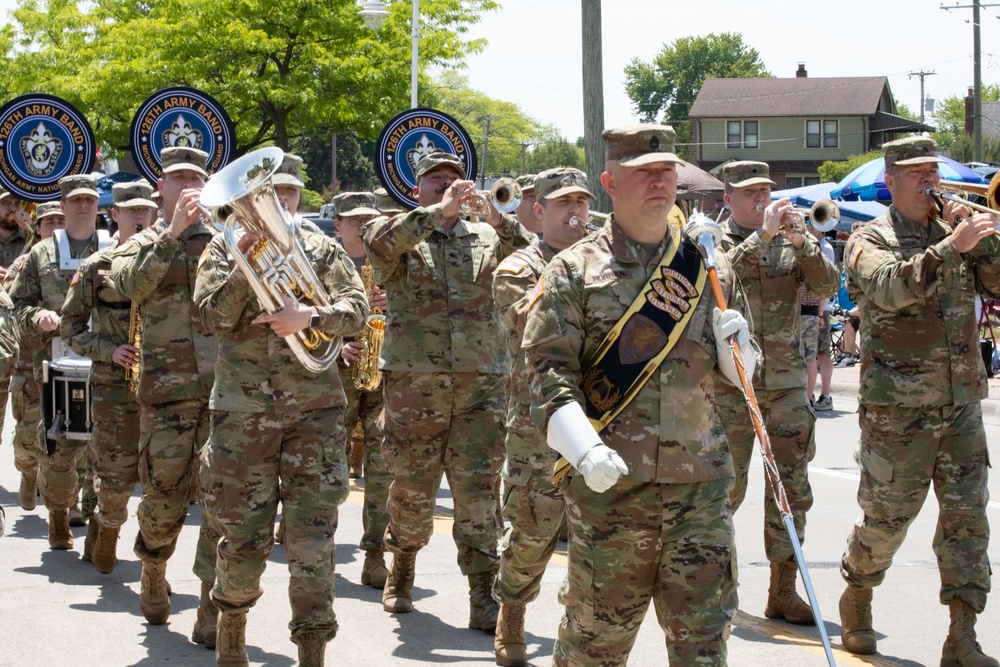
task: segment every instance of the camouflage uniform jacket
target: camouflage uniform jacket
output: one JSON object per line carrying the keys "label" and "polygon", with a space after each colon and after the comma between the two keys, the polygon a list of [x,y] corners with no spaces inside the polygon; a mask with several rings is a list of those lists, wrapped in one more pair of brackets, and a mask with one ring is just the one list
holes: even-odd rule
{"label": "camouflage uniform jacket", "polygon": [[528,299],[549,261],[556,255],[555,251],[539,239],[530,246],[514,252],[500,263],[494,275],[493,293],[504,322],[508,346],[513,361],[506,424],[506,458],[501,474],[508,483],[526,485],[533,471],[551,475],[558,454],[548,447],[544,434],[540,433],[530,417],[530,376],[527,371],[526,354],[520,349],[528,312]]}
{"label": "camouflage uniform jacket", "polygon": [[[250,323],[263,311],[244,275],[229,255],[224,239],[220,234],[210,242],[198,272],[194,297],[203,322],[219,339],[219,353],[210,405],[211,409],[235,412],[258,412],[297,413],[346,405],[346,398],[336,364],[318,374],[307,371],[293,354],[286,341],[273,333],[270,326]],[[321,317],[320,330],[331,335],[352,335],[359,332],[369,310],[362,283],[353,263],[341,247],[320,233],[301,232],[302,246],[331,300],[332,306],[317,307]]]}
{"label": "camouflage uniform jacket", "polygon": [[[657,266],[666,247],[666,238],[651,258],[639,244],[625,236],[612,217],[603,229],[558,254],[545,269],[537,293],[532,295],[522,346],[526,352],[532,391],[531,416],[542,433],[552,412],[573,401],[583,405],[582,364],[622,317]],[[601,432],[601,440],[623,458],[629,470],[625,479],[663,483],[693,483],[734,476],[734,469],[724,431],[713,404],[717,383],[724,382],[717,370],[717,355],[712,323],[714,299],[708,282],[681,338],[630,404]],[[731,289],[731,270],[725,256],[716,252],[720,282],[727,297]]]}
{"label": "camouflage uniform jacket", "polygon": [[853,232],[844,251],[848,289],[861,312],[861,380],[858,397],[861,403],[905,407],[964,405],[987,398],[988,388],[980,352],[973,297],[978,292],[989,298],[1000,298],[1000,241],[992,234],[962,256],[951,241],[949,227],[939,220],[931,220],[926,228],[905,218],[892,206],[887,213]]}
{"label": "camouflage uniform jacket", "polygon": [[364,236],[368,255],[374,269],[382,274],[388,300],[387,327],[379,367],[389,371],[441,372],[469,372],[491,374],[508,374],[510,360],[503,338],[500,318],[491,290],[493,273],[499,261],[512,252],[529,244],[534,236],[507,214],[496,230],[485,223],[473,223],[461,220],[449,232],[440,228],[445,222],[440,204],[391,217],[376,218],[365,227]]}
{"label": "camouflage uniform jacket", "polygon": [[[51,341],[59,335],[58,331],[44,332],[38,325],[38,319],[43,309],[61,313],[70,281],[75,272],[60,270],[58,248],[54,239],[50,237],[34,245],[27,254],[23,265],[19,267],[13,280],[10,284],[10,294],[24,328],[38,336],[38,347],[34,350],[33,363],[35,378],[41,382],[42,362],[51,357]],[[91,235],[87,245],[80,256],[85,258],[98,250],[98,236],[96,232]]]}
{"label": "camouflage uniform jacket", "polygon": [[4,288],[0,285],[0,370],[5,378],[11,377],[18,355],[18,341],[16,333],[15,312],[13,302]]}
{"label": "camouflage uniform jacket", "polygon": [[207,400],[211,394],[218,351],[218,341],[203,325],[192,297],[199,258],[214,233],[211,228],[201,223],[190,226],[176,240],[167,235],[167,223],[161,217],[150,227],[139,232],[114,251],[112,258],[112,278],[122,295],[141,304],[139,310],[144,325],[141,351],[143,371],[139,380],[138,399],[141,404],[152,405],[188,400]]}
{"label": "camouflage uniform jacket", "polygon": [[101,385],[124,386],[125,369],[113,362],[113,354],[119,346],[128,342],[131,308],[131,302],[123,296],[111,279],[112,252],[117,245],[117,234],[110,244],[85,260],[71,281],[62,311],[59,334],[75,352],[92,360],[90,377],[92,383]]}
{"label": "camouflage uniform jacket", "polygon": [[0,238],[0,267],[9,268],[18,257],[23,254],[26,241],[24,230],[19,229],[6,238]]}
{"label": "camouflage uniform jacket", "polygon": [[[14,366],[16,375],[25,375],[33,374],[33,363],[35,354],[42,346],[42,333],[33,327],[28,327],[22,313],[20,313],[15,309],[12,315],[17,324],[18,352]],[[15,259],[9,268],[9,273],[3,284],[7,289],[12,285],[17,274],[23,269],[28,257],[26,252]]]}
{"label": "camouflage uniform jacket", "polygon": [[[724,236],[721,246],[732,265],[733,271],[743,292],[744,314],[761,351],[763,363],[758,364],[754,385],[757,389],[772,390],[805,387],[807,378],[805,364],[800,346],[800,288],[803,284],[808,291],[820,298],[831,296],[839,289],[839,270],[821,252],[818,244],[807,236],[803,249],[795,250],[789,241],[779,234],[768,245],[757,232],[739,226],[731,218],[721,223]],[[741,393],[739,389],[725,383],[724,391]]]}

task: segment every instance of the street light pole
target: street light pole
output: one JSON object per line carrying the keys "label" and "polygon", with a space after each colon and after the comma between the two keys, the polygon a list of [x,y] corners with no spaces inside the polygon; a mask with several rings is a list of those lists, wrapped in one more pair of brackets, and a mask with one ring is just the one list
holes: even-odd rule
{"label": "street light pole", "polygon": [[418,94],[418,65],[419,43],[419,0],[413,0],[412,29],[411,36],[412,42],[411,81],[411,108],[417,108],[418,104],[417,100]]}

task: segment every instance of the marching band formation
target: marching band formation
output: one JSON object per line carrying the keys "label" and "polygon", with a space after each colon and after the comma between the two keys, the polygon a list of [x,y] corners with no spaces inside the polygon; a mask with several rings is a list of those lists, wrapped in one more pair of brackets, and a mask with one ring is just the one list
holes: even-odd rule
{"label": "marching band formation", "polygon": [[[715,222],[696,212],[686,224],[675,207],[678,164],[672,127],[642,124],[605,131],[606,169],[598,178],[560,167],[479,193],[469,178],[475,156],[427,140],[440,115],[431,114],[406,154],[407,122],[395,118],[386,129],[398,159],[382,178],[385,191],[337,196],[335,241],[298,216],[302,159],[275,148],[257,150],[212,171],[209,153],[179,142],[159,151],[157,181],[114,185],[114,237],[97,228],[98,198],[94,176],[74,173],[58,179],[59,201],[25,207],[17,193],[0,189],[1,349],[10,386],[20,507],[33,510],[39,493],[47,512],[50,549],[72,549],[74,521],[87,522],[83,559],[104,575],[114,574],[129,497],[141,483],[134,552],[142,564],[139,606],[148,624],[164,625],[172,614],[166,572],[191,502],[201,503],[202,517],[194,566],[202,591],[191,639],[214,650],[217,666],[247,666],[247,615],[263,593],[261,576],[275,540],[285,546],[289,570],[290,632],[301,666],[320,667],[338,626],[334,610],[335,531],[350,476],[364,475],[363,583],[382,590],[385,613],[412,612],[419,551],[429,542],[442,475],[454,496],[454,539],[469,588],[469,628],[492,634],[497,665],[527,665],[525,618],[559,539],[568,539],[568,575],[558,598],[565,608],[553,654],[555,665],[624,665],[651,601],[664,632],[669,665],[727,665],[726,642],[737,606],[733,515],[745,498],[753,442],[761,442],[768,479],[763,536],[771,574],[767,600],[743,600],[770,618],[819,627],[829,661],[833,660],[800,549],[813,499],[807,472],[816,441],[799,334],[801,288],[822,299],[837,292],[841,273],[806,230],[809,219],[785,200],[772,202],[768,164],[740,160],[723,168],[727,219]],[[840,563],[846,586],[839,608],[844,648],[860,655],[878,650],[871,600],[930,487],[941,505],[935,549],[951,623],[940,657],[942,666],[997,666],[976,641],[975,623],[989,593],[986,442],[979,402],[987,393],[972,305],[975,293],[1000,298],[1000,247],[990,215],[938,198],[937,146],[918,136],[885,144],[886,182],[894,199],[887,215],[854,230],[844,256],[848,285],[861,310],[860,517]],[[597,186],[608,191],[614,211],[603,221],[589,209]]]}

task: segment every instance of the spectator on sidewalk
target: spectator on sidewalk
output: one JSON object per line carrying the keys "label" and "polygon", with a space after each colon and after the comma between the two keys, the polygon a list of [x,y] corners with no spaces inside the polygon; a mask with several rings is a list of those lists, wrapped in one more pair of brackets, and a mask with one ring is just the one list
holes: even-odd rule
{"label": "spectator on sidewalk", "polygon": [[851,300],[844,283],[844,276],[842,272],[840,290],[838,296],[838,302],[846,317],[844,333],[842,344],[843,356],[834,367],[839,368],[852,367],[856,365],[858,359],[855,353],[857,349],[857,335],[860,325],[860,312],[856,304]]}

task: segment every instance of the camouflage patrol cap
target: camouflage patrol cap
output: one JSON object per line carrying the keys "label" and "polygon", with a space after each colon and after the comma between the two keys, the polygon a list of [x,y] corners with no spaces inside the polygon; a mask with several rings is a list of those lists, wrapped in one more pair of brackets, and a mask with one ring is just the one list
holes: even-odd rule
{"label": "camouflage patrol cap", "polygon": [[79,195],[88,195],[96,198],[99,196],[96,190],[96,179],[93,175],[87,174],[78,174],[76,175],[66,176],[58,180],[58,185],[60,189],[62,198],[67,199]]}
{"label": "camouflage patrol cap", "polygon": [[35,210],[36,222],[41,220],[42,218],[57,215],[64,215],[59,201],[50,201],[38,205]]}
{"label": "camouflage patrol cap", "polygon": [[135,181],[137,182],[118,183],[114,184],[112,188],[115,208],[130,208],[137,207],[158,208],[157,204],[150,200],[153,192],[152,186],[147,181]]}
{"label": "camouflage patrol cap", "polygon": [[337,216],[341,218],[348,217],[368,215],[376,216],[381,215],[380,211],[376,209],[376,204],[374,194],[365,192],[341,193],[332,199],[337,212]]}
{"label": "camouflage patrol cap", "polygon": [[593,199],[594,195],[587,189],[587,178],[585,173],[575,168],[552,168],[539,173],[534,180],[534,190],[538,201],[554,199],[564,195],[580,192]]}
{"label": "camouflage patrol cap", "polygon": [[185,170],[193,171],[207,178],[208,174],[205,169],[209,155],[201,150],[189,147],[165,147],[160,151],[161,165],[161,172],[165,174]]}
{"label": "camouflage patrol cap", "polygon": [[912,136],[883,144],[885,168],[895,165],[908,165],[924,163],[943,162],[944,160],[938,157],[938,145],[931,137]]}
{"label": "camouflage patrol cap", "polygon": [[275,185],[289,185],[296,186],[300,188],[304,187],[304,183],[300,179],[301,168],[303,163],[302,157],[289,153],[285,153],[284,157],[280,166],[276,172],[272,175],[272,183]]}
{"label": "camouflage patrol cap", "polygon": [[520,186],[523,193],[533,192],[535,189],[535,182],[536,174],[526,174],[517,177],[514,181]]}
{"label": "camouflage patrol cap", "polygon": [[402,212],[403,210],[399,205],[388,193],[384,187],[378,187],[373,193],[376,203],[376,207],[380,213],[385,214]]}
{"label": "camouflage patrol cap", "polygon": [[675,130],[670,126],[650,124],[634,124],[605,130],[602,136],[606,147],[606,161],[615,161],[624,167],[634,167],[661,162],[683,163],[674,153],[675,139]]}
{"label": "camouflage patrol cap", "polygon": [[424,156],[417,162],[415,176],[418,180],[431,171],[441,167],[449,167],[459,175],[463,180],[466,176],[465,164],[461,161],[457,155],[441,151],[437,151]]}
{"label": "camouflage patrol cap", "polygon": [[736,161],[724,165],[722,172],[722,181],[731,188],[742,188],[758,184],[768,184],[772,186],[777,184],[769,178],[769,165],[763,162],[753,161]]}

